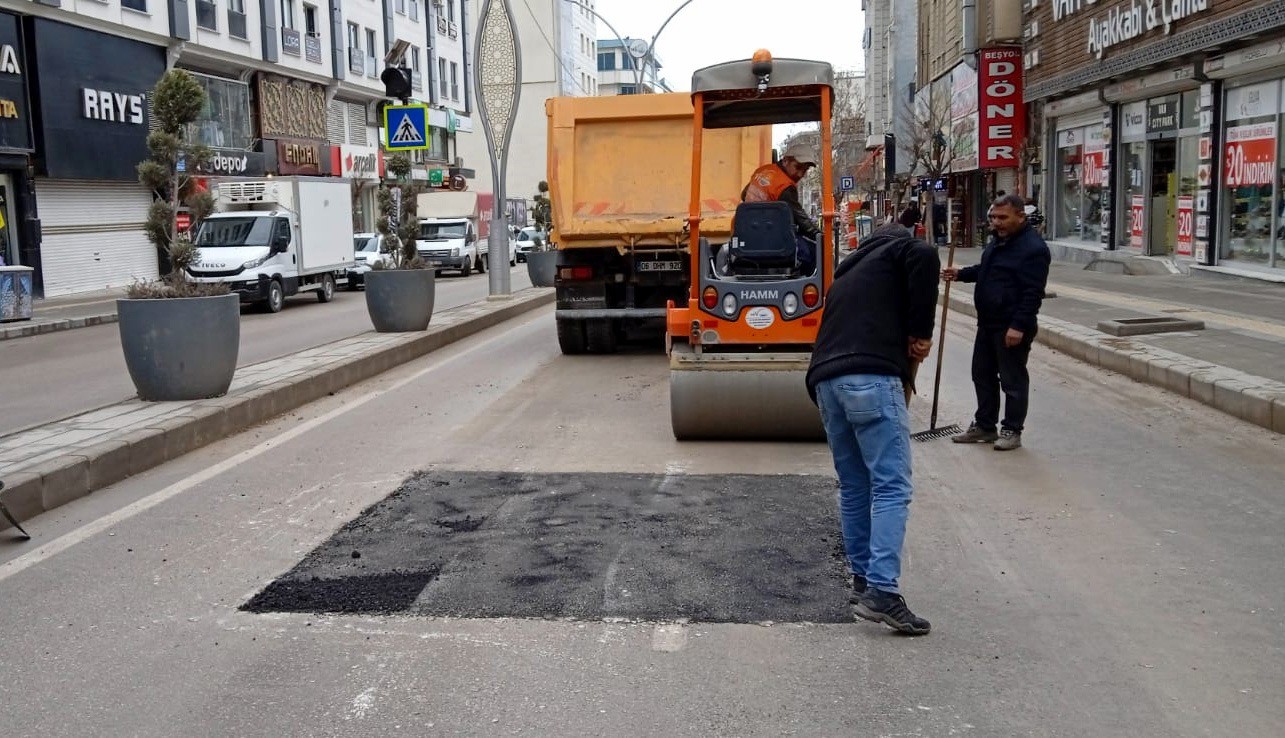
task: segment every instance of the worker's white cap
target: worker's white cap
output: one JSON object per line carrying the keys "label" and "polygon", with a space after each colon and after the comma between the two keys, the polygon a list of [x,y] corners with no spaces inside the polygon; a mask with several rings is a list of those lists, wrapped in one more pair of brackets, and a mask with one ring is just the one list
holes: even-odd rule
{"label": "worker's white cap", "polygon": [[791,157],[802,164],[817,165],[817,158],[812,147],[803,142],[796,142],[789,145],[783,153],[782,158]]}

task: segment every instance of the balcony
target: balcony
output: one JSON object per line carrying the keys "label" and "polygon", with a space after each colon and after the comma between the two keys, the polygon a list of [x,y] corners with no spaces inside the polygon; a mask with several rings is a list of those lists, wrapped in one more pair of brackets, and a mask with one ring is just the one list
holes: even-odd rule
{"label": "balcony", "polygon": [[304,41],[305,57],[307,61],[315,63],[322,63],[322,55],[321,42],[319,37],[310,34],[304,37]]}
{"label": "balcony", "polygon": [[196,0],[196,11],[197,27],[204,29],[217,31],[217,7],[215,3],[209,0]]}
{"label": "balcony", "polygon": [[227,18],[228,22],[228,32],[230,36],[244,40],[248,39],[247,32],[247,19],[244,13],[229,9]]}
{"label": "balcony", "polygon": [[301,56],[302,50],[302,38],[299,30],[288,28],[281,28],[282,42],[282,52],[288,54],[295,56]]}
{"label": "balcony", "polygon": [[358,48],[348,47],[349,70],[352,74],[360,76],[365,73],[365,67],[364,62],[365,58],[361,49]]}

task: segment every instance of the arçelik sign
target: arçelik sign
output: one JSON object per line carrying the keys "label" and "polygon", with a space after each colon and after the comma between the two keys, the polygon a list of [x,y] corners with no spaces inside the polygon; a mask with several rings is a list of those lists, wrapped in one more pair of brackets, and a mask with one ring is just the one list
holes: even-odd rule
{"label": "ar\u00e7elik sign", "polygon": [[979,72],[979,167],[984,168],[1015,168],[1020,166],[1020,153],[1025,133],[1025,109],[1023,100],[1022,51],[1017,47],[983,49],[980,53]]}

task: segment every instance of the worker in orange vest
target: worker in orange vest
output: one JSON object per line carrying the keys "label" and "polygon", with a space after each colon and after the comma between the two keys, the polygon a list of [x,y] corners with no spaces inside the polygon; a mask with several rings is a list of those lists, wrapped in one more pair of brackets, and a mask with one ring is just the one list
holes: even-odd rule
{"label": "worker in orange vest", "polygon": [[777,162],[763,165],[754,172],[742,193],[742,202],[756,202],[779,201],[787,203],[791,209],[798,236],[797,243],[799,264],[804,274],[810,274],[814,271],[816,260],[816,246],[820,241],[820,233],[814,221],[807,215],[800,202],[797,184],[811,168],[817,165],[817,159],[810,146],[802,142],[796,142],[787,147]]}

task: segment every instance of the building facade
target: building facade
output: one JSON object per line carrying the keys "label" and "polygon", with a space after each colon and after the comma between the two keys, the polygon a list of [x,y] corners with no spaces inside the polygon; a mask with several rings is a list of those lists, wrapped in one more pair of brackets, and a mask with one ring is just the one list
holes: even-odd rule
{"label": "building facade", "polygon": [[597,44],[597,72],[600,86],[597,95],[647,94],[671,92],[671,87],[660,74],[662,64],[654,53],[647,53],[647,42],[642,39],[632,39],[627,37],[623,39],[600,39]]}
{"label": "building facade", "polygon": [[[525,212],[529,200],[537,191],[538,184],[547,179],[547,119],[545,115],[545,99],[566,95],[587,95],[599,89],[598,80],[581,77],[587,69],[592,70],[597,51],[591,40],[596,38],[596,19],[588,9],[594,4],[589,0],[529,0],[514,7],[514,16],[521,47],[522,85],[517,114],[512,128],[505,187],[511,212]],[[487,191],[494,189],[485,134],[479,127],[472,136],[458,138],[459,155],[476,170],[475,188]],[[473,13],[480,11],[481,0],[469,0]],[[471,86],[473,82],[471,72],[467,82]]]}
{"label": "building facade", "polygon": [[1027,98],[1041,108],[1040,199],[1048,211],[1051,237],[1067,245],[1173,257],[1191,266],[1258,276],[1285,275],[1285,116],[1285,3],[1280,0],[1125,0],[1090,4],[1073,0],[1039,1],[1025,7]]}
{"label": "building facade", "polygon": [[470,92],[462,82],[470,60],[465,0],[109,0],[91,3],[25,3],[3,0],[0,4],[0,249],[6,263],[33,266],[36,295],[51,297],[120,287],[157,276],[164,262],[142,232],[151,196],[138,182],[135,166],[147,156],[151,89],[168,68],[190,71],[207,92],[209,103],[189,134],[215,151],[210,164],[192,174],[205,178],[276,175],[343,176],[354,181],[355,229],[372,229],[376,215],[374,190],[384,170],[378,118],[385,88],[378,78],[395,41],[409,44],[404,61],[414,72],[415,97],[432,105],[433,148],[418,160],[417,177],[428,180],[432,167],[461,169],[453,138],[472,129]]}

